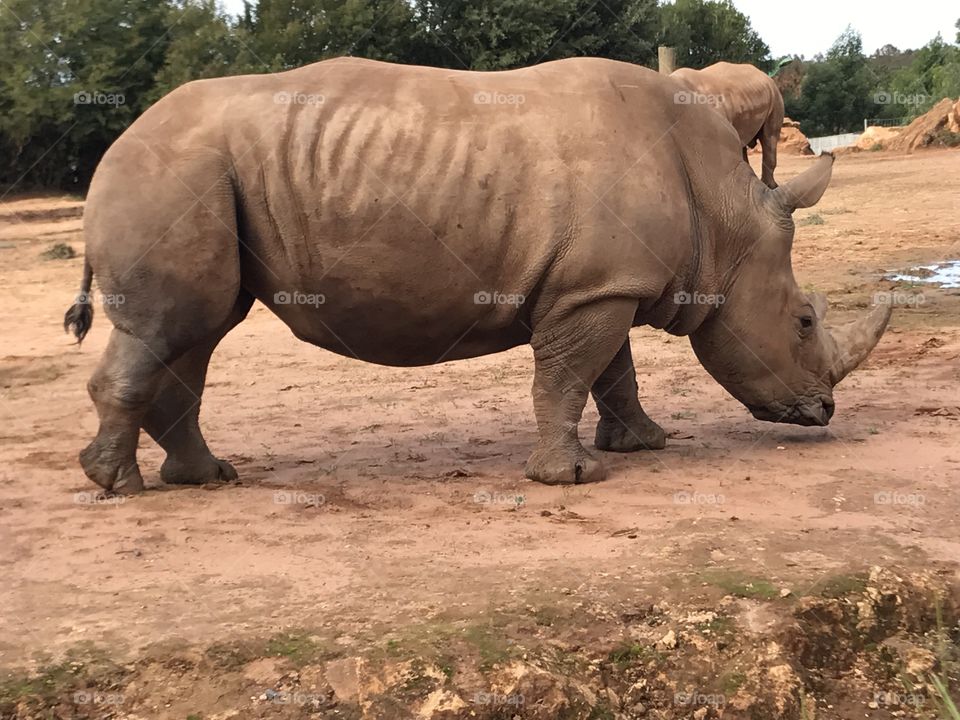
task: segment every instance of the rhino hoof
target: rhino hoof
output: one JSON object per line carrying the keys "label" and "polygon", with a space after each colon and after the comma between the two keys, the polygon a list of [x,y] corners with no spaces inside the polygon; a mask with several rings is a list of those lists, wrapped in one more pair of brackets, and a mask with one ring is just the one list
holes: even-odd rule
{"label": "rhino hoof", "polygon": [[144,487],[143,479],[136,461],[125,464],[112,458],[111,453],[101,450],[101,446],[95,441],[82,451],[79,457],[80,463],[87,477],[107,491],[119,494],[135,494],[143,491]]}
{"label": "rhino hoof", "polygon": [[563,485],[582,484],[596,482],[604,479],[605,471],[602,462],[583,451],[579,456],[573,457],[566,456],[554,448],[546,452],[539,450],[535,451],[526,464],[525,476],[529,479],[550,485]]}
{"label": "rhino hoof", "polygon": [[167,484],[194,485],[200,485],[212,482],[230,482],[238,479],[238,473],[230,463],[210,455],[206,460],[187,464],[167,459],[161,467],[160,476],[162,481]]}
{"label": "rhino hoof", "polygon": [[595,447],[599,450],[624,453],[642,450],[656,450],[663,449],[666,444],[666,435],[663,429],[651,420],[644,417],[644,421],[626,424],[616,419],[611,420],[601,419],[596,428]]}

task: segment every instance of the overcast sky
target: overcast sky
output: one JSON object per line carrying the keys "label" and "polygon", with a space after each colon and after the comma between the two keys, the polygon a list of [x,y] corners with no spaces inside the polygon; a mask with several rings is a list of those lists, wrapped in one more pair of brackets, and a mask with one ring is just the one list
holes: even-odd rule
{"label": "overcast sky", "polygon": [[[954,24],[960,15],[960,4],[953,0],[911,0],[905,3],[896,3],[900,9],[894,9],[888,0],[797,0],[793,2],[775,2],[771,0],[733,0],[735,6],[750,17],[753,26],[770,47],[774,56],[800,54],[809,57],[826,50],[849,24],[861,33],[867,54],[888,43],[903,49],[920,47],[940,32],[947,41],[954,42],[956,33]],[[228,11],[236,13],[242,9],[242,0],[221,0]]]}

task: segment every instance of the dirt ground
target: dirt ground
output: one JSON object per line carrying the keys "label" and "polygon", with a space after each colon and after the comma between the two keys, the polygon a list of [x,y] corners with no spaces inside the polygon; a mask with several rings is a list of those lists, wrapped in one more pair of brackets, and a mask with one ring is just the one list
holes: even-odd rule
{"label": "dirt ground", "polygon": [[[686,340],[643,328],[631,332],[643,407],[670,433],[662,452],[604,456],[610,477],[601,484],[563,488],[529,483],[521,470],[535,439],[530,348],[427,368],[395,369],[358,363],[301,343],[262,305],[221,343],[211,365],[200,421],[212,450],[238,467],[239,483],[193,488],[160,485],[161,452],[144,434],[139,461],[150,491],[133,498],[103,498],[84,477],[75,458],[97,429],[85,386],[111,328],[101,311],[81,349],[62,333],[61,314],[73,301],[82,271],[81,203],[61,197],[0,202],[0,570],[0,717],[131,718],[365,717],[816,718],[937,717],[934,676],[958,693],[956,601],[960,578],[960,291],[884,282],[884,273],[960,256],[960,151],[927,151],[909,156],[869,152],[840,158],[823,202],[799,213],[793,265],[800,285],[829,293],[832,321],[852,317],[880,291],[892,291],[898,304],[890,329],[868,362],[836,389],[837,413],[828,429],[758,423],[699,366]],[[781,181],[808,166],[808,158],[784,157],[777,174]],[[78,251],[74,259],[47,259],[41,254],[60,241]],[[590,447],[597,414],[591,403],[580,429]]]}

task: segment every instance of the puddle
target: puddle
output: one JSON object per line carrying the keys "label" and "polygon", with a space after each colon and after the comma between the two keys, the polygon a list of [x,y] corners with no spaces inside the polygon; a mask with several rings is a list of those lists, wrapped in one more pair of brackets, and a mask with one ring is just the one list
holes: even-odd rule
{"label": "puddle", "polygon": [[960,288],[960,260],[952,260],[941,263],[918,266],[902,272],[889,274],[885,277],[890,280],[936,285],[943,288]]}

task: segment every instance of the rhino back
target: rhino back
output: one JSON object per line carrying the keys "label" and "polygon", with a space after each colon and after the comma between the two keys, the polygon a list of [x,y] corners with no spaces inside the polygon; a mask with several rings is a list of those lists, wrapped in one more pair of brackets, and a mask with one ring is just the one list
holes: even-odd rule
{"label": "rhino back", "polygon": [[[301,338],[332,349],[388,364],[420,364],[489,352],[526,342],[536,319],[562,303],[576,304],[601,296],[659,297],[690,258],[689,182],[671,131],[677,122],[670,83],[639,67],[604,60],[570,60],[502,73],[478,73],[394,65],[344,58],[274,75],[235,77],[189,84],[161,102],[134,124],[138,135],[152,137],[160,155],[173,161],[208,149],[229,159],[237,202],[243,285],[272,308]],[[323,309],[273,303],[275,293],[296,291],[324,296]],[[526,301],[483,303],[484,293]]]}

